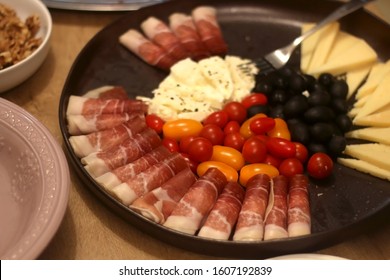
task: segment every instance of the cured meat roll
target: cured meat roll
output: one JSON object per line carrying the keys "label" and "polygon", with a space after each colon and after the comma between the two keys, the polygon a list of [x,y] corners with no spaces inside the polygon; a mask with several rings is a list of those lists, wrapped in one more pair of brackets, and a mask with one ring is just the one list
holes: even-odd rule
{"label": "cured meat roll", "polygon": [[227,183],[227,180],[224,174],[216,168],[211,168],[207,170],[205,174],[196,181],[175,207],[170,215],[165,222],[164,226],[184,233],[193,234],[199,229],[203,220],[208,214],[212,208],[222,190]]}
{"label": "cured meat roll", "polygon": [[84,157],[92,153],[97,152],[106,151],[118,145],[128,138],[133,136],[138,133],[144,130],[147,126],[144,117],[137,117],[124,123],[114,127],[113,128],[95,132],[85,135],[72,136],[68,139],[76,155],[80,158]]}
{"label": "cured meat roll", "polygon": [[113,99],[124,99],[122,100],[128,99],[128,97],[127,93],[123,87],[119,86],[103,86],[89,91],[87,93],[83,94],[83,97],[90,98]]}
{"label": "cured meat roll", "polygon": [[109,129],[113,127],[121,124],[136,117],[144,117],[144,112],[140,111],[134,111],[136,112],[117,114],[103,114],[81,115],[68,115],[67,118],[68,127],[68,131],[70,135],[80,135],[87,134],[98,131]]}
{"label": "cured meat roll", "polygon": [[157,147],[161,145],[161,138],[153,129],[147,128],[133,137],[128,138],[122,143],[105,152],[99,152],[91,154],[81,159],[81,162],[86,165],[85,168],[88,173],[94,178],[102,175],[105,173],[134,161]]}
{"label": "cured meat roll", "polygon": [[246,186],[246,193],[236,226],[235,232],[233,236],[233,240],[242,240],[246,241],[257,240],[262,240],[264,235],[264,221],[266,209],[268,204],[270,187],[270,177],[265,174],[257,174],[249,179]]}
{"label": "cured meat roll", "polygon": [[108,190],[112,189],[113,187],[117,186],[133,177],[142,172],[153,165],[161,161],[166,158],[170,156],[170,151],[161,145],[155,149],[136,160],[123,166],[121,166],[115,169],[100,176],[95,179],[99,184]]}
{"label": "cured meat roll", "polygon": [[189,52],[190,56],[193,60],[198,61],[202,59],[210,56],[210,54],[206,47],[202,41],[191,16],[181,13],[174,13],[170,15],[169,20],[171,29],[179,39],[183,45]]}
{"label": "cured meat roll", "polygon": [[110,114],[116,114],[127,113],[137,111],[141,111],[146,113],[148,109],[146,103],[140,100],[120,99],[113,99],[91,98],[84,97],[72,95],[69,98],[67,110],[67,115],[87,115]]}
{"label": "cured meat roll", "polygon": [[226,185],[207,218],[204,224],[200,230],[198,236],[222,240],[228,240],[234,226],[237,221],[238,216],[241,209],[242,203],[245,193],[244,189],[236,182],[230,181]]}
{"label": "cured meat roll", "polygon": [[223,38],[221,30],[216,17],[216,9],[212,7],[208,6],[201,6],[194,9],[192,13],[192,16],[203,43],[204,43],[209,51],[213,55],[225,55],[227,52],[227,45]]}
{"label": "cured meat roll", "polygon": [[162,224],[172,212],[176,205],[188,190],[196,181],[196,177],[190,168],[185,168],[161,186],[155,189],[143,196],[135,200],[129,207],[143,216],[157,223]]}
{"label": "cured meat roll", "polygon": [[154,17],[150,17],[141,23],[141,28],[146,36],[153,42],[163,48],[167,53],[178,61],[189,57],[189,54],[186,48],[184,47],[179,39],[165,23],[158,19]]}
{"label": "cured meat roll", "polygon": [[288,191],[288,177],[281,175],[272,178],[272,183],[273,181],[271,194],[272,200],[272,204],[268,213],[266,217],[265,223],[264,236],[264,240],[268,240],[288,237],[287,226],[287,213],[288,205],[287,207]]}
{"label": "cured meat roll", "polygon": [[171,178],[182,170],[188,167],[186,160],[178,153],[172,153],[169,157],[158,163],[150,167],[144,171],[135,176],[131,178],[127,181],[111,189],[111,193],[120,201],[124,204],[129,206],[133,202],[138,198],[144,195],[165,183],[169,179]]}
{"label": "cured meat roll", "polygon": [[171,66],[177,62],[177,59],[169,55],[166,51],[156,44],[147,39],[141,33],[134,29],[130,29],[125,33],[121,35],[119,39],[120,43],[144,61],[149,64],[157,67],[164,70],[169,70]]}
{"label": "cured meat roll", "polygon": [[309,182],[308,177],[302,174],[297,174],[290,178],[289,192],[288,211],[288,231],[289,237],[293,237],[298,236],[309,234],[311,233],[311,221],[309,199]]}

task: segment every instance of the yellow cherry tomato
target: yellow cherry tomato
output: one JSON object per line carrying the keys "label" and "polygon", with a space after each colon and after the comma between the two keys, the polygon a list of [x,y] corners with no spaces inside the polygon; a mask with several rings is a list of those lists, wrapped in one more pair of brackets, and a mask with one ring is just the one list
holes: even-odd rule
{"label": "yellow cherry tomato", "polygon": [[210,160],[215,161],[222,162],[232,167],[236,170],[238,171],[239,170],[244,166],[245,162],[243,155],[237,150],[233,148],[225,146],[218,145],[214,145],[213,147],[213,151],[212,156]]}
{"label": "yellow cherry tomato", "polygon": [[246,186],[247,181],[252,177],[255,175],[260,174],[266,174],[271,178],[275,177],[280,174],[279,173],[278,169],[275,167],[271,165],[263,163],[256,163],[252,164],[246,165],[240,170],[240,176],[239,181],[242,186]]}
{"label": "yellow cherry tomato", "polygon": [[162,129],[164,137],[174,139],[178,141],[182,138],[188,136],[198,136],[203,127],[202,123],[198,121],[191,119],[178,119],[176,120],[168,121],[164,124]]}
{"label": "yellow cherry tomato", "polygon": [[246,139],[247,139],[254,135],[250,128],[250,124],[254,119],[259,118],[267,117],[265,114],[261,113],[255,115],[243,122],[243,123],[240,128],[240,134]]}
{"label": "yellow cherry tomato", "polygon": [[271,137],[275,137],[282,138],[287,140],[291,140],[291,135],[286,122],[283,119],[279,118],[275,118],[275,127],[266,134]]}
{"label": "yellow cherry tomato", "polygon": [[222,162],[216,161],[206,161],[201,163],[200,163],[197,168],[197,172],[198,176],[203,176],[208,169],[211,168],[216,168],[223,173],[226,177],[228,181],[233,181],[237,182],[238,178],[238,172],[232,167]]}

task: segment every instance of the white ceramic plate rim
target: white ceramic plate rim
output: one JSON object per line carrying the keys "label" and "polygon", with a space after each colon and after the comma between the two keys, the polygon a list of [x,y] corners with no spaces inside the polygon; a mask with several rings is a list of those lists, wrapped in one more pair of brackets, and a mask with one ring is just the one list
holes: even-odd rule
{"label": "white ceramic plate rim", "polygon": [[285,255],[272,258],[267,259],[269,260],[346,260],[346,258],[335,256],[323,254],[288,254],[290,255]]}
{"label": "white ceramic plate rim", "polygon": [[57,231],[63,219],[67,206],[69,196],[70,178],[69,170],[66,158],[61,147],[47,128],[28,112],[15,104],[0,97],[0,128],[5,127],[16,131],[15,135],[21,135],[31,146],[34,151],[37,155],[44,172],[42,197],[36,215],[33,217],[34,221],[20,239],[0,257],[2,259],[35,259],[43,251]]}

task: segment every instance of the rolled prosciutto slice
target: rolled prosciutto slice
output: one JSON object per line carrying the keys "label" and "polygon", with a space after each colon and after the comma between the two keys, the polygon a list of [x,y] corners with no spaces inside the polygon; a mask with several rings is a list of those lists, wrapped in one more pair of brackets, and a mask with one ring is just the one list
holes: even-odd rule
{"label": "rolled prosciutto slice", "polygon": [[80,115],[67,115],[68,131],[70,135],[79,135],[88,134],[94,132],[108,129],[114,127],[123,123],[136,117],[144,117],[144,112],[140,111],[134,111],[136,112],[117,114],[102,114]]}
{"label": "rolled prosciutto slice", "polygon": [[158,163],[154,165],[123,183],[111,189],[111,194],[124,204],[129,206],[138,198],[144,195],[165,183],[165,182],[184,169],[188,167],[186,160],[178,153],[172,153],[169,157]]}
{"label": "rolled prosciutto slice", "polygon": [[150,65],[155,66],[161,69],[165,70],[169,70],[171,66],[177,62],[177,59],[168,54],[165,50],[156,44],[144,37],[141,33],[134,29],[130,29],[125,33],[120,36],[119,40],[121,44],[132,52],[137,56]]}
{"label": "rolled prosciutto slice", "polygon": [[211,168],[206,171],[206,173],[195,182],[179,202],[173,210],[171,214],[164,223],[164,226],[184,233],[193,234],[200,228],[202,222],[214,205],[219,195],[224,187],[227,183],[227,180],[224,174],[216,168]]}
{"label": "rolled prosciutto slice", "polygon": [[224,188],[222,192],[199,232],[198,236],[222,240],[228,240],[234,226],[237,221],[238,216],[241,209],[243,200],[245,193],[244,189],[236,182],[230,181]]}
{"label": "rolled prosciutto slice", "polygon": [[141,23],[141,28],[146,36],[153,42],[161,47],[171,56],[178,60],[178,61],[189,57],[189,54],[186,48],[184,47],[179,39],[165,23],[158,19],[154,17],[150,17]]}
{"label": "rolled prosciutto slice", "polygon": [[264,233],[264,221],[266,209],[268,204],[270,187],[270,177],[265,174],[257,174],[248,180],[246,188],[246,192],[242,207],[239,215],[234,235],[233,236],[233,240],[243,240],[247,241],[252,240],[262,240]]}
{"label": "rolled prosciutto slice", "polygon": [[309,234],[311,233],[311,221],[309,199],[308,189],[309,187],[309,182],[308,177],[302,174],[298,174],[291,177],[289,187],[288,215],[288,231],[289,237],[293,237],[298,236]]}
{"label": "rolled prosciutto slice", "polygon": [[288,181],[288,177],[281,175],[272,178],[272,204],[268,213],[266,217],[265,223],[264,236],[264,240],[268,240],[288,237],[287,226],[287,215]]}
{"label": "rolled prosciutto slice", "polygon": [[128,99],[128,97],[127,93],[123,87],[119,86],[103,86],[89,91],[82,95],[84,96],[82,97],[91,98],[113,99],[124,99],[122,100]]}
{"label": "rolled prosciutto slice", "polygon": [[132,162],[161,145],[161,138],[153,129],[147,128],[133,137],[128,138],[122,143],[105,152],[99,152],[91,154],[81,159],[81,162],[86,165],[85,168],[88,173],[94,178],[102,175],[105,173]]}
{"label": "rolled prosciutto slice", "polygon": [[216,17],[216,9],[212,7],[208,6],[201,6],[194,9],[192,13],[192,16],[203,43],[204,43],[209,51],[213,55],[225,55],[227,52],[227,45],[223,38],[221,30]]}
{"label": "rolled prosciutto slice", "polygon": [[206,47],[202,41],[191,16],[186,14],[180,13],[174,13],[169,16],[170,27],[171,29],[179,39],[183,45],[189,52],[190,56],[193,60],[198,61],[202,59],[210,56],[210,54]]}
{"label": "rolled prosciutto slice", "polygon": [[92,98],[88,98],[79,96],[71,95],[69,99],[67,110],[67,115],[87,115],[110,114],[116,114],[127,113],[137,111],[147,112],[147,104],[140,100],[125,99],[127,100],[119,99],[112,99]]}
{"label": "rolled prosciutto slice", "polygon": [[188,190],[196,181],[196,177],[190,168],[185,168],[161,186],[155,189],[143,196],[135,200],[129,207],[143,216],[159,224],[163,224],[167,218],[172,212],[176,205]]}
{"label": "rolled prosciutto slice", "polygon": [[168,149],[161,145],[138,159],[134,161],[123,166],[121,166],[115,169],[100,176],[95,179],[100,185],[109,190],[125,182],[155,164],[170,156],[171,153]]}

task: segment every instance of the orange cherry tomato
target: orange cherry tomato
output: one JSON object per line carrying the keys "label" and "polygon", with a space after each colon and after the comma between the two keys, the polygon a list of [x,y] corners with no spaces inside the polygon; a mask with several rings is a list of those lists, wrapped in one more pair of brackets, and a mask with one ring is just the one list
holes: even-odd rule
{"label": "orange cherry tomato", "polygon": [[210,168],[216,168],[222,172],[226,177],[228,181],[235,181],[235,183],[238,179],[238,172],[232,167],[222,162],[214,161],[206,161],[201,163],[200,163],[197,168],[197,173],[199,177],[205,174],[206,171]]}
{"label": "orange cherry tomato", "polygon": [[214,145],[216,146],[213,146],[213,151],[212,156],[210,160],[215,161],[222,162],[232,167],[236,170],[238,171],[239,170],[244,166],[245,162],[243,155],[237,150],[233,148],[225,146],[218,145]]}
{"label": "orange cherry tomato", "polygon": [[202,123],[198,121],[190,119],[178,119],[176,120],[168,121],[164,124],[162,129],[164,137],[175,139],[175,140],[180,141],[182,137],[191,136],[198,136],[203,127]]}
{"label": "orange cherry tomato", "polygon": [[266,134],[271,137],[275,137],[282,138],[287,140],[291,140],[291,135],[286,122],[283,119],[279,118],[275,118],[275,127]]}
{"label": "orange cherry tomato", "polygon": [[267,117],[265,114],[261,113],[259,113],[248,119],[243,122],[240,128],[240,134],[246,139],[247,139],[254,135],[253,131],[250,129],[250,125],[251,123],[254,119]]}
{"label": "orange cherry tomato", "polygon": [[279,170],[275,167],[273,165],[269,165],[264,163],[255,163],[253,164],[248,164],[241,168],[239,181],[242,186],[246,186],[247,181],[252,177],[255,175],[260,174],[267,174],[271,178],[275,177],[279,174]]}

